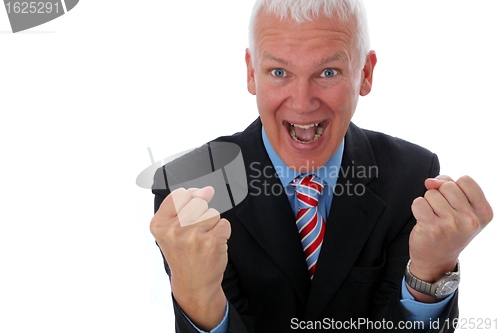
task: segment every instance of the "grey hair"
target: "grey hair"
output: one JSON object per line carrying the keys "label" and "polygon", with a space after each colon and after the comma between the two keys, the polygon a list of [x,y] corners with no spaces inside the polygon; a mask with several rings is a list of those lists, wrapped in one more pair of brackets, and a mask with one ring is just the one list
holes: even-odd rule
{"label": "grey hair", "polygon": [[315,18],[323,15],[329,18],[338,18],[343,22],[347,21],[350,17],[354,17],[357,27],[357,32],[356,41],[360,57],[361,65],[363,67],[370,48],[370,42],[366,11],[364,4],[362,0],[256,0],[251,16],[249,28],[249,49],[253,59],[255,48],[255,26],[257,18],[262,9],[266,9],[268,14],[273,14],[283,21],[290,18],[299,24],[306,21],[311,21]]}

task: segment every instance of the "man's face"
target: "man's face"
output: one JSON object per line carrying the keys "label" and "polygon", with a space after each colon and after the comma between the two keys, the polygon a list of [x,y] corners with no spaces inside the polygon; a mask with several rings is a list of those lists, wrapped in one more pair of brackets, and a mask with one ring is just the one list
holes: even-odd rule
{"label": "man's face", "polygon": [[257,17],[253,60],[247,49],[246,59],[248,72],[248,90],[256,96],[259,113],[265,130],[272,146],[283,161],[291,168],[301,171],[312,170],[325,164],[337,150],[345,134],[356,107],[359,95],[366,95],[371,91],[372,73],[377,60],[374,52],[370,52],[365,65],[361,66],[355,35],[356,24],[352,19],[345,23],[323,17],[310,22],[298,24],[289,20],[283,22],[263,11]]}

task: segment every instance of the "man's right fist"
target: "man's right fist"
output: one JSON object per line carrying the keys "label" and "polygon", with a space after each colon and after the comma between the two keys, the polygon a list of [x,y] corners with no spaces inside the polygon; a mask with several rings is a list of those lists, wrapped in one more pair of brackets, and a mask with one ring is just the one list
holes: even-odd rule
{"label": "man's right fist", "polygon": [[225,219],[221,219],[217,210],[208,207],[208,203],[214,195],[214,190],[211,186],[200,189],[185,189],[181,188],[174,191],[164,200],[151,222],[150,229],[158,244],[170,268],[172,291],[177,301],[181,303],[183,298],[196,295],[202,302],[205,295],[208,299],[215,290],[219,290],[227,263],[227,241],[230,237],[231,229],[229,222]]}

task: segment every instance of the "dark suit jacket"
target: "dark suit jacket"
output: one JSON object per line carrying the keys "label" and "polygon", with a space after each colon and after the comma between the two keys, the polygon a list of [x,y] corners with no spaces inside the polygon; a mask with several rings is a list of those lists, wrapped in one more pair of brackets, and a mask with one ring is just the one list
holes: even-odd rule
{"label": "dark suit jacket", "polygon": [[[339,175],[338,186],[327,221],[326,232],[313,282],[309,277],[292,210],[283,190],[280,195],[262,196],[265,189],[282,187],[277,175],[269,176],[272,164],[262,143],[261,123],[258,119],[243,132],[215,140],[235,143],[242,149],[249,185],[249,196],[234,208],[221,215],[231,222],[232,233],[228,243],[228,264],[223,281],[223,288],[230,305],[229,316],[231,332],[283,333],[302,331],[296,328],[298,321],[356,321],[360,318],[372,321],[372,326],[351,327],[350,332],[371,331],[378,321],[392,322],[395,326],[406,320],[405,312],[400,303],[401,282],[409,256],[408,239],[415,222],[410,208],[413,200],[425,193],[424,180],[439,174],[439,163],[436,155],[420,147],[386,135],[361,129],[351,124],[345,137],[345,147],[342,162],[343,173]],[[187,321],[174,300],[177,332],[196,332]],[[444,318],[458,317],[457,293],[445,311]],[[155,212],[170,190],[156,189],[153,185],[155,197]],[[161,170],[156,175],[155,184],[163,183]],[[440,331],[453,331],[442,327]],[[408,332],[412,330],[390,330]]]}

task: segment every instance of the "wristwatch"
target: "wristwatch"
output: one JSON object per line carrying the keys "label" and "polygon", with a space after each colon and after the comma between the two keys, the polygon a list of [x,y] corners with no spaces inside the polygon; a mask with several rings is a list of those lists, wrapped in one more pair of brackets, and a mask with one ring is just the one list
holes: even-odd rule
{"label": "wristwatch", "polygon": [[457,290],[460,280],[460,266],[458,262],[453,272],[447,272],[440,279],[433,283],[429,283],[419,279],[413,275],[410,271],[410,267],[411,259],[407,263],[405,275],[406,282],[409,286],[415,290],[427,295],[432,296],[438,299],[443,299],[450,295]]}

